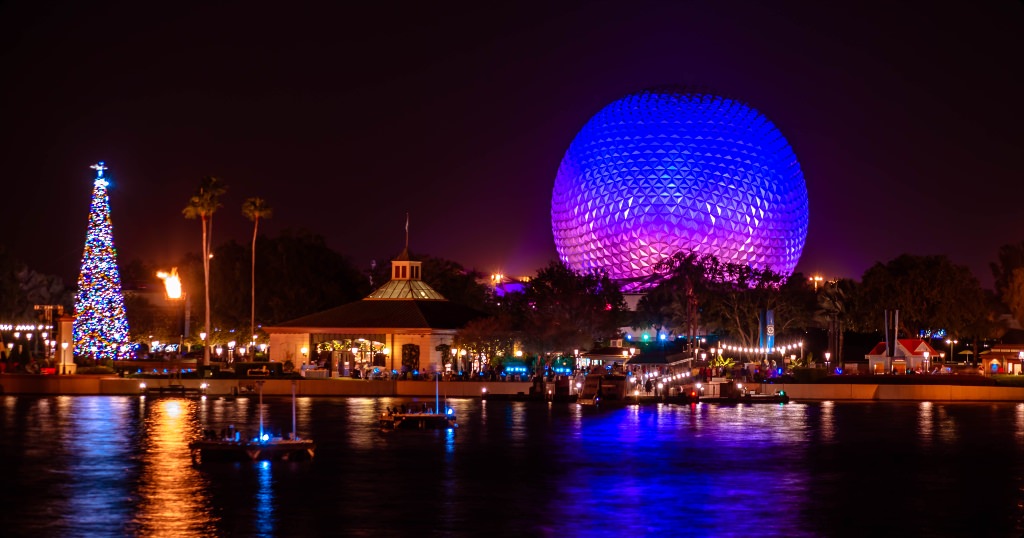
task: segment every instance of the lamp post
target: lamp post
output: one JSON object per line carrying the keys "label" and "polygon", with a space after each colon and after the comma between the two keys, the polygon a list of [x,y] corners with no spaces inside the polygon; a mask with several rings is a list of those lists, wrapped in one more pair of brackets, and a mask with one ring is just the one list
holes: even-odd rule
{"label": "lamp post", "polygon": [[62,352],[61,359],[61,373],[62,375],[66,373],[67,355],[67,350],[70,344],[66,341],[61,343]]}
{"label": "lamp post", "polygon": [[826,370],[829,370],[830,366],[829,366],[831,354],[830,352],[826,352],[824,353],[825,359]]}
{"label": "lamp post", "polygon": [[924,372],[927,373],[928,371],[928,365],[930,353],[928,351],[924,351],[923,354]]}

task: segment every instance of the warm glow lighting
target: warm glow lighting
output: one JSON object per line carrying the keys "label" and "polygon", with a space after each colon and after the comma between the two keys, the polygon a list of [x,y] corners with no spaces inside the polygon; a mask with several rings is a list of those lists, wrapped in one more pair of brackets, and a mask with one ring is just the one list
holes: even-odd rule
{"label": "warm glow lighting", "polygon": [[170,299],[180,299],[182,296],[182,286],[176,268],[172,268],[170,273],[162,271],[157,272],[157,276],[163,280],[167,296]]}

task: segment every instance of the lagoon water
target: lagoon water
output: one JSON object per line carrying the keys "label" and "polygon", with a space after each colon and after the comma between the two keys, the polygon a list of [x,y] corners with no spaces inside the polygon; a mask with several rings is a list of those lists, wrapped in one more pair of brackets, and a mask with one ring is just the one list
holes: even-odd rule
{"label": "lagoon water", "polygon": [[[461,427],[454,431],[381,432],[376,425],[377,414],[388,405],[434,403],[433,399],[298,398],[299,434],[319,443],[315,461],[191,466],[186,444],[205,428],[221,429],[231,424],[254,433],[259,425],[257,400],[68,396],[34,397],[0,395],[0,535],[13,536],[816,536],[1021,536],[1024,532],[1024,403],[851,403],[829,402],[740,405],[649,406],[597,411],[575,405],[453,399]],[[291,430],[291,398],[267,398],[264,422],[275,432]]]}

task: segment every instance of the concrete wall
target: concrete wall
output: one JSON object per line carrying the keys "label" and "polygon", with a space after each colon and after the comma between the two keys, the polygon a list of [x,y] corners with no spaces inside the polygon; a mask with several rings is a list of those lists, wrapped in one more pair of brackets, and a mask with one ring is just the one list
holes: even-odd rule
{"label": "concrete wall", "polygon": [[[141,394],[140,383],[145,383],[148,389],[156,389],[178,383],[189,389],[199,390],[202,383],[207,383],[206,394],[213,396],[231,394],[256,390],[257,379],[185,379],[181,380],[159,379],[138,379],[93,375],[57,376],[29,375],[0,375],[0,394],[123,395]],[[435,383],[428,381],[406,381],[356,380],[348,378],[333,378],[329,379],[296,379],[296,393],[301,396],[435,396]],[[485,386],[489,394],[505,395],[528,394],[530,382],[442,382],[437,384],[437,390],[444,397],[480,397]],[[264,395],[291,395],[292,379],[265,379],[263,390]]]}
{"label": "concrete wall", "polygon": [[[777,390],[785,390],[794,401],[848,400],[853,401],[1024,401],[1024,387],[924,385],[828,384],[778,384],[764,386],[760,392],[773,393]],[[54,376],[47,375],[8,374],[0,376],[0,394],[125,395],[140,394],[139,382],[145,382],[150,389],[178,383],[190,389],[199,389],[203,380],[136,379],[94,375]],[[389,396],[434,396],[436,383],[429,381],[405,381],[355,380],[348,378],[326,379],[301,379],[296,381],[296,393],[302,396],[364,396],[368,397]],[[480,397],[485,387],[488,394],[503,395],[529,394],[530,382],[471,382],[442,382],[437,384],[438,393],[448,397]],[[212,379],[206,381],[208,395],[225,395],[256,388],[257,379]],[[291,395],[292,379],[267,379],[263,391],[265,395]],[[747,388],[758,391],[758,384],[748,384]]]}
{"label": "concrete wall", "polygon": [[[763,393],[773,393],[777,390],[783,390],[795,401],[803,400],[814,401],[832,400],[915,401],[1024,401],[1024,387],[963,386],[943,385],[887,385],[865,384],[780,384],[764,386]],[[752,389],[758,385],[751,385]]]}

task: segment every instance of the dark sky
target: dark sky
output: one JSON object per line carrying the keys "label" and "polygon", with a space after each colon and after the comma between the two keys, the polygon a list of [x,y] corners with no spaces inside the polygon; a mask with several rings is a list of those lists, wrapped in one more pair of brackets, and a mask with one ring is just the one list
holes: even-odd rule
{"label": "dark sky", "polygon": [[576,132],[597,110],[631,91],[669,83],[700,85],[742,99],[771,119],[791,143],[801,163],[810,196],[810,233],[797,271],[859,278],[870,265],[903,254],[944,254],[969,267],[987,288],[998,246],[1024,240],[1024,10],[1020,1],[950,2],[830,2],[642,1],[618,2],[337,2],[319,7],[294,7],[288,2],[123,3],[9,1],[0,6],[0,162],[4,162],[4,244],[34,269],[74,279],[83,247],[94,161],[106,160],[113,182],[111,193],[115,240],[122,263],[135,258],[166,267],[187,251],[199,251],[200,223],[183,219],[180,212],[204,175],[219,175],[231,187],[215,220],[215,244],[232,238],[246,242],[252,227],[239,210],[245,197],[261,196],[276,210],[263,229],[272,236],[287,228],[317,232],[360,266],[386,261],[403,247],[406,211],[411,214],[410,248],[487,272],[530,275],[556,257],[550,224],[550,197],[557,166]]}

